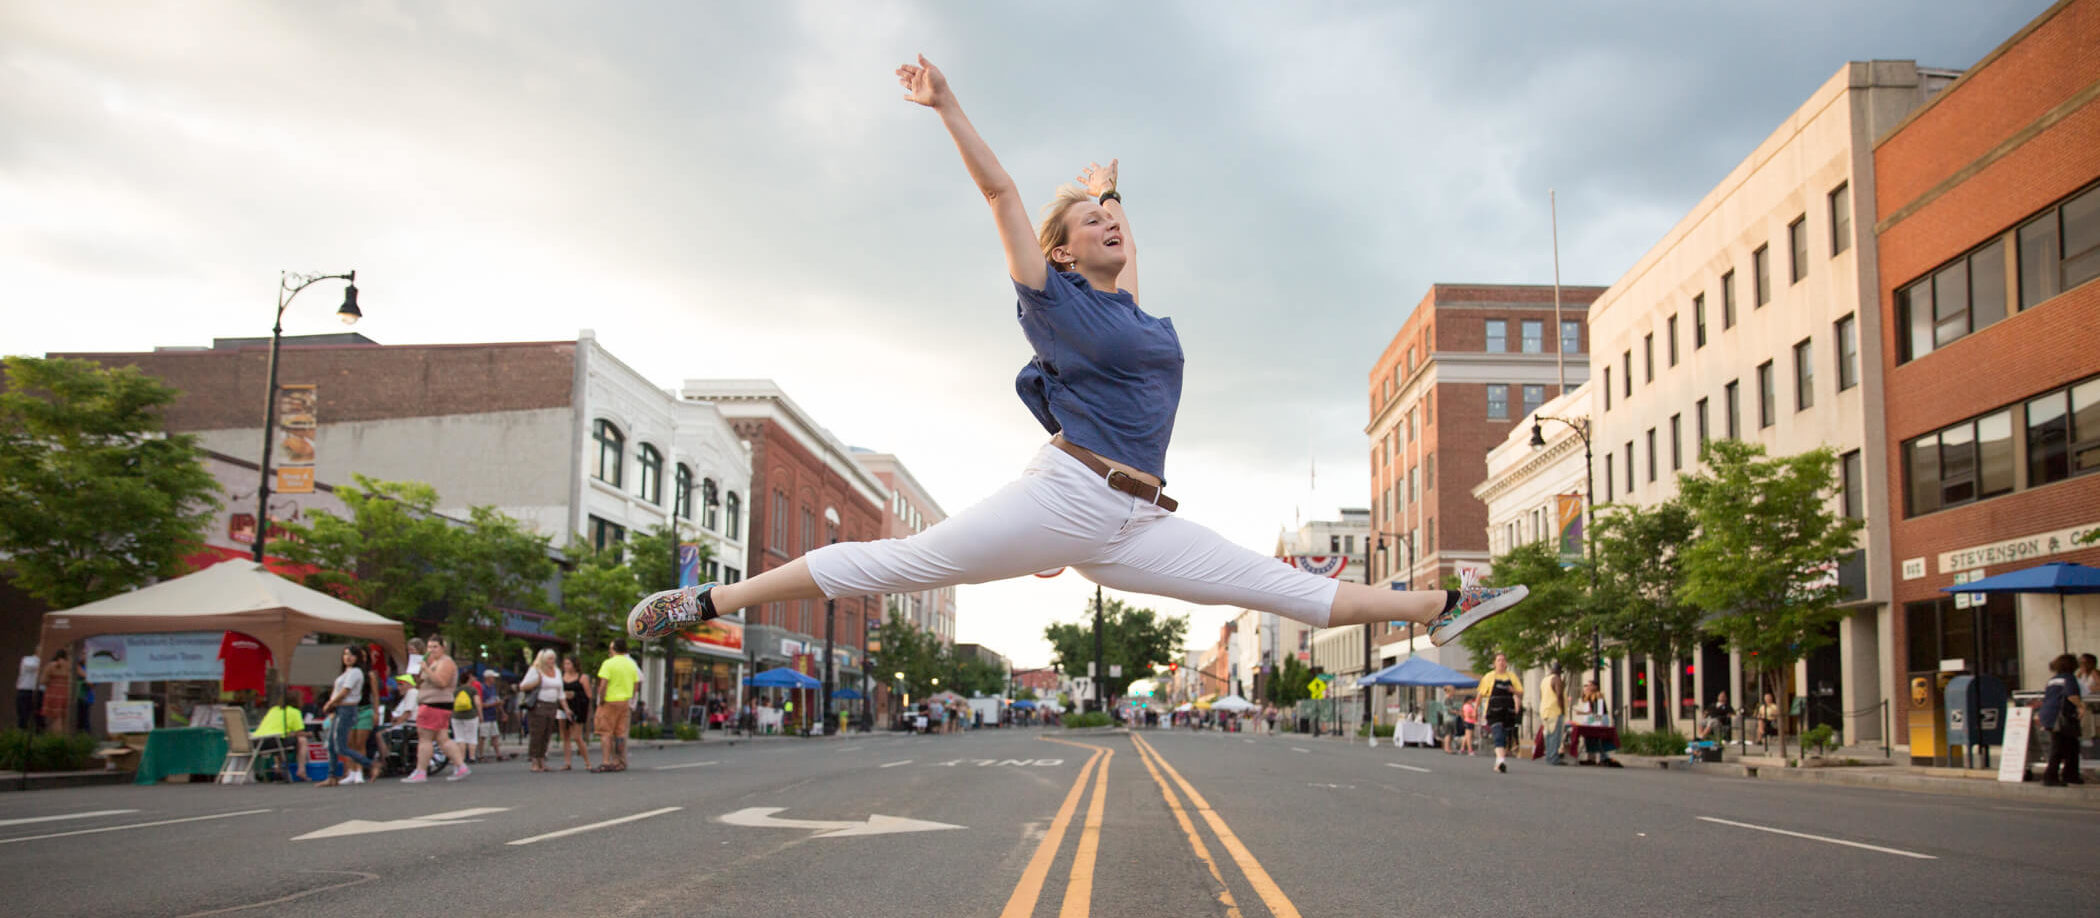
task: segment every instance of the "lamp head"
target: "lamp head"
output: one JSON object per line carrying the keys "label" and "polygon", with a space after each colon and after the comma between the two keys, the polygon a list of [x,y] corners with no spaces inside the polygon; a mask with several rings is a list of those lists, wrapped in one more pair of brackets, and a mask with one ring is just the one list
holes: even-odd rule
{"label": "lamp head", "polygon": [[1531,436],[1529,442],[1530,447],[1536,449],[1544,447],[1546,445],[1543,437],[1541,423],[1534,419]]}
{"label": "lamp head", "polygon": [[357,300],[358,296],[358,290],[354,283],[346,287],[344,299],[342,304],[338,311],[337,316],[345,325],[354,325],[362,316]]}
{"label": "lamp head", "polygon": [[828,524],[835,527],[841,523],[840,516],[834,506],[826,506],[824,513],[824,518]]}

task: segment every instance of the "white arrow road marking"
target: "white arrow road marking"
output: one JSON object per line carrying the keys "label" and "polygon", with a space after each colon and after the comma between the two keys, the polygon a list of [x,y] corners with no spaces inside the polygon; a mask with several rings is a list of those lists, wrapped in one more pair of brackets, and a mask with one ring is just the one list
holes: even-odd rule
{"label": "white arrow road marking", "polygon": [[894,762],[881,765],[880,768],[888,768],[908,764],[915,760],[901,760],[903,761]]}
{"label": "white arrow road marking", "polygon": [[656,766],[651,770],[668,770],[689,768],[716,765],[718,761],[702,761],[696,762]]}
{"label": "white arrow road marking", "polygon": [[540,841],[554,839],[611,826],[640,820],[681,810],[682,807],[673,806],[596,823],[511,841],[506,844],[514,846],[531,844]]}
{"label": "white arrow road marking", "polygon": [[79,830],[41,835],[0,839],[0,844],[4,844],[132,829],[225,818],[271,812],[265,808],[193,817]]}
{"label": "white arrow road marking", "polygon": [[1431,770],[1426,768],[1398,763],[1388,762],[1387,766],[1420,773],[1431,773]]}
{"label": "white arrow road marking", "polygon": [[1711,817],[1699,816],[1700,820],[1715,823],[1833,844],[1858,848],[1918,859],[1937,859],[1936,856],[1839,839]]}
{"label": "white arrow road marking", "polygon": [[295,837],[291,840],[312,840],[336,837],[480,822],[479,816],[507,811],[509,807],[484,807],[437,813],[414,818],[385,821],[372,821],[355,819]]}
{"label": "white arrow road marking", "polygon": [[966,828],[958,825],[871,814],[865,822],[788,819],[775,818],[772,814],[784,811],[781,807],[753,807],[723,815],[719,820],[727,824],[751,827],[784,828],[819,830],[813,837],[826,838],[876,835]]}
{"label": "white arrow road marking", "polygon": [[0,826],[8,826],[44,822],[128,814],[140,812],[136,809],[118,809],[114,810],[91,811],[58,815],[0,820]]}

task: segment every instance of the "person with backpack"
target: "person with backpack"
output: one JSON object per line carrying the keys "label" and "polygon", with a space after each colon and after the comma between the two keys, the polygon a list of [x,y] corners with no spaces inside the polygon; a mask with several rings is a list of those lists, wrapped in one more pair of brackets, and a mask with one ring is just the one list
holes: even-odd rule
{"label": "person with backpack", "polygon": [[456,684],[454,690],[446,696],[451,699],[450,717],[453,738],[467,757],[460,760],[462,764],[479,761],[479,739],[483,708],[482,697],[483,683],[470,669],[461,672],[464,681]]}
{"label": "person with backpack", "polygon": [[1495,754],[1495,772],[1507,773],[1506,756],[1517,732],[1520,719],[1520,704],[1523,691],[1521,680],[1508,667],[1508,660],[1504,654],[1498,652],[1494,657],[1493,669],[1481,679],[1477,694],[1485,703],[1484,721],[1488,727]]}

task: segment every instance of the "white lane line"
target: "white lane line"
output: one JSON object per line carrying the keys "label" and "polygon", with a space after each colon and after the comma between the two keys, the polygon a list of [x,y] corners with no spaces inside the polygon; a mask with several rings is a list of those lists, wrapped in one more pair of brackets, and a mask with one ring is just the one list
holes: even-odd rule
{"label": "white lane line", "polygon": [[881,765],[880,768],[887,768],[910,764],[913,760],[903,760]]}
{"label": "white lane line", "polygon": [[0,839],[0,844],[5,844],[115,831],[226,818],[272,812],[265,808],[201,816],[71,831],[32,836],[16,837]]}
{"label": "white lane line", "polygon": [[682,807],[673,806],[592,824],[570,828],[527,838],[510,841],[506,844],[513,846],[526,845],[541,841],[554,839],[616,825],[640,820],[681,810]]}
{"label": "white lane line", "polygon": [[1308,749],[1301,747],[1291,747],[1294,752],[1303,753],[1309,753]]}
{"label": "white lane line", "polygon": [[1417,766],[1391,762],[1387,762],[1387,766],[1411,771],[1421,773],[1433,773],[1430,769]]}
{"label": "white lane line", "polygon": [[703,761],[699,762],[674,764],[668,765],[656,766],[651,770],[669,770],[717,765],[718,761]]}
{"label": "white lane line", "polygon": [[1243,739],[1243,743],[1252,744],[1256,741],[1252,739]]}
{"label": "white lane line", "polygon": [[1936,856],[1804,833],[1711,817],[1701,816],[1696,818],[1704,821],[1845,846],[1858,848],[1918,859],[1937,859]]}
{"label": "white lane line", "polygon": [[853,746],[842,747],[834,751],[841,753],[855,751],[862,748],[860,745],[851,745]]}
{"label": "white lane line", "polygon": [[58,815],[0,820],[0,826],[6,826],[35,823],[128,814],[140,812],[136,809],[117,809],[113,810],[90,811]]}

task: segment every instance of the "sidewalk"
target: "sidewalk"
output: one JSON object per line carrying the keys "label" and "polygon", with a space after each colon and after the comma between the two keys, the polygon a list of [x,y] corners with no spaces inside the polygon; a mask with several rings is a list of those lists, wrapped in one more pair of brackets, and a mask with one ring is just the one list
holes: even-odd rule
{"label": "sidewalk", "polygon": [[1996,769],[1973,769],[1915,766],[1900,752],[1885,759],[1880,745],[1843,747],[1823,757],[1835,761],[1855,760],[1858,765],[1788,767],[1788,761],[1800,759],[1800,748],[1790,745],[1787,756],[1760,753],[1754,745],[1748,755],[1739,755],[1735,746],[1728,747],[1722,763],[1692,763],[1685,757],[1619,757],[1631,764],[1638,762],[1701,773],[1758,779],[2018,801],[2085,808],[2100,809],[2100,774],[2085,762],[2088,785],[2059,788],[2043,787],[2038,780],[2039,765],[2031,769],[2038,779],[2021,783],[1999,782]]}
{"label": "sidewalk", "polygon": [[54,772],[31,772],[26,775],[18,771],[0,771],[0,792],[109,785],[121,785],[131,783],[134,773],[126,771],[106,771],[98,768],[76,771]]}

